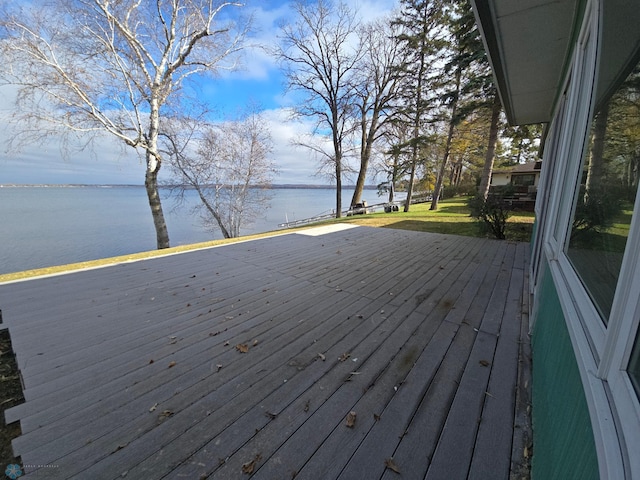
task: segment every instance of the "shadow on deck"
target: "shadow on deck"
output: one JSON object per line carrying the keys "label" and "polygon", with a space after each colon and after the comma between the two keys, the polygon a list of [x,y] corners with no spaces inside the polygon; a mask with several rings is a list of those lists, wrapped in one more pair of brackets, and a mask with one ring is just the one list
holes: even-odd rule
{"label": "shadow on deck", "polygon": [[52,478],[275,478],[334,479],[423,478],[508,478],[511,472],[525,474],[529,439],[526,388],[530,372],[527,330],[527,279],[528,245],[455,236],[362,227],[336,230],[335,226],[114,266],[0,286],[0,304],[23,379],[26,402],[6,411],[7,422],[20,421],[23,434],[12,442],[29,476]]}

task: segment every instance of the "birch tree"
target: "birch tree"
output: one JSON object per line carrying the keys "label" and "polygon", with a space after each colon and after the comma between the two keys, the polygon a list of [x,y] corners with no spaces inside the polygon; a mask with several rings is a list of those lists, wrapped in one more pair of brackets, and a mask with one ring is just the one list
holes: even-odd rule
{"label": "birch tree", "polygon": [[[170,162],[180,195],[184,196],[189,190],[195,190],[201,202],[194,208],[200,213],[205,225],[212,229],[219,229],[225,239],[239,237],[241,227],[251,223],[267,206],[271,196],[269,190],[272,179],[276,172],[275,165],[271,158],[273,144],[267,124],[261,114],[252,109],[243,118],[214,125],[209,125],[200,133],[200,137],[174,142]],[[196,146],[193,152],[183,145]],[[192,131],[195,129],[181,128],[180,131]],[[174,141],[178,136],[171,136]]]}
{"label": "birch tree", "polygon": [[26,4],[2,0],[0,16],[1,53],[5,65],[0,74],[0,82],[19,86],[19,93],[15,117],[20,129],[20,141],[45,141],[52,136],[77,134],[86,142],[105,133],[124,145],[135,149],[145,157],[145,186],[156,232],[158,249],[170,246],[158,188],[158,174],[164,160],[160,143],[165,118],[173,112],[189,113],[191,104],[186,93],[189,80],[227,68],[235,68],[234,55],[241,47],[248,24],[229,21],[241,3],[218,0],[51,0]]}

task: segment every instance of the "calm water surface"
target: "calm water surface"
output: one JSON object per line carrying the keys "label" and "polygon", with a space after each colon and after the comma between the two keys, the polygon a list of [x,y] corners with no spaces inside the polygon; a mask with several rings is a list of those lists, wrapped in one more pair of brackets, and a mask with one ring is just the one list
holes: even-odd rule
{"label": "calm water surface", "polygon": [[[0,187],[0,274],[29,269],[96,259],[156,249],[155,233],[144,187]],[[243,235],[278,229],[280,223],[331,212],[335,202],[335,189],[274,189],[270,208],[251,225],[240,230]],[[201,242],[221,237],[219,232],[213,233],[202,227],[199,217],[191,213],[191,208],[197,201],[194,191],[184,207],[173,209],[174,201],[163,194],[163,207],[172,246]],[[381,202],[375,191],[367,190],[363,197],[370,204]],[[353,191],[343,190],[343,203],[348,203]]]}

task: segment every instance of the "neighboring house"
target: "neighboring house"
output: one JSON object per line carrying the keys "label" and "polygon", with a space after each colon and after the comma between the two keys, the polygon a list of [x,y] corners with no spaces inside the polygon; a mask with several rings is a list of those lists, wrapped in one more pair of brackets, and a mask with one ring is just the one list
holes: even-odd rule
{"label": "neighboring house", "polygon": [[532,358],[533,479],[640,478],[640,226],[637,197],[640,155],[640,2],[623,0],[472,0],[507,118],[513,124],[547,123],[543,146],[543,163],[535,208],[536,220],[530,271]]}
{"label": "neighboring house", "polygon": [[490,186],[501,186],[512,185],[522,187],[532,187],[537,188],[539,182],[541,167],[541,162],[527,162],[529,163],[519,164],[511,167],[494,169],[492,173],[491,182]]}
{"label": "neighboring house", "polygon": [[503,188],[509,186],[509,194],[503,198],[509,201],[515,209],[533,211],[535,204],[539,182],[542,162],[530,162],[517,165],[510,168],[494,169],[492,174],[489,193],[504,192]]}

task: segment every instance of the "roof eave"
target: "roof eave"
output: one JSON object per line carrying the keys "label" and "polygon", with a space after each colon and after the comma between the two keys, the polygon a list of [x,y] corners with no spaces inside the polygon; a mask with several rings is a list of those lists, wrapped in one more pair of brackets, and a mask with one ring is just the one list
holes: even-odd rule
{"label": "roof eave", "polygon": [[472,0],[472,5],[483,43],[493,70],[495,81],[509,124],[516,125],[549,122],[569,55],[578,0],[520,0],[516,2],[509,0]]}

